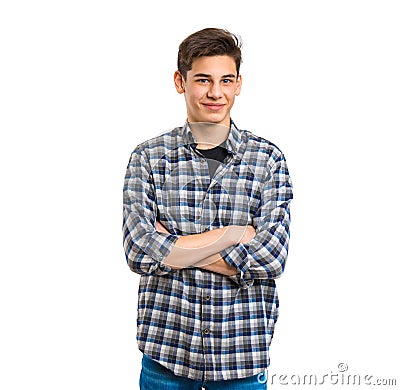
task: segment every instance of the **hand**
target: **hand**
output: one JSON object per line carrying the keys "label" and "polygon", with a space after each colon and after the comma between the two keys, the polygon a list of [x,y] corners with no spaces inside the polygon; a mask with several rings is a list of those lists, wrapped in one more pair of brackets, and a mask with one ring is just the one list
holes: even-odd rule
{"label": "hand", "polygon": [[244,230],[243,235],[239,242],[240,243],[245,244],[252,240],[255,236],[256,235],[256,231],[254,227],[251,225],[247,225]]}
{"label": "hand", "polygon": [[171,234],[159,221],[156,221],[156,226],[155,224],[156,230],[156,231],[160,233]]}
{"label": "hand", "polygon": [[238,274],[238,270],[235,268],[229,265],[223,258],[219,258],[219,260],[215,261],[212,263],[198,267],[207,270],[224,275],[229,276],[233,276],[237,274]]}
{"label": "hand", "polygon": [[[155,227],[157,232],[162,233],[170,234],[170,232],[158,221],[156,221]],[[169,264],[167,264],[170,268],[178,270],[182,268],[180,267],[174,266]]]}
{"label": "hand", "polygon": [[245,244],[252,240],[255,236],[256,235],[256,231],[254,227],[250,225],[242,226],[235,225],[227,226],[228,232],[232,238],[233,242],[233,246],[240,243]]}

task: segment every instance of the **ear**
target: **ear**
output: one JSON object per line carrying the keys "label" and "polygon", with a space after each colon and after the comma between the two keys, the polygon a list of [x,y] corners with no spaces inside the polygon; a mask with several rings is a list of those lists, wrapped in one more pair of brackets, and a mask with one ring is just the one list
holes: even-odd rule
{"label": "ear", "polygon": [[239,96],[240,92],[241,92],[242,80],[242,76],[240,75],[238,75],[237,80],[235,95],[238,96]]}
{"label": "ear", "polygon": [[175,71],[174,76],[174,81],[175,87],[178,93],[182,94],[185,90],[184,85],[185,84],[184,79],[182,75],[179,71]]}

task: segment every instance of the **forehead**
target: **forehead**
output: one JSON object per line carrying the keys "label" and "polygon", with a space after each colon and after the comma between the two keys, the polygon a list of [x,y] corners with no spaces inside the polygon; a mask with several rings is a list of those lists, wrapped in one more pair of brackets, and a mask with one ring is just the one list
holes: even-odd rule
{"label": "forehead", "polygon": [[194,59],[192,65],[192,70],[188,71],[188,75],[194,75],[198,73],[206,74],[217,77],[228,74],[236,74],[236,64],[233,58],[229,56],[224,55],[222,56],[209,56],[199,57]]}

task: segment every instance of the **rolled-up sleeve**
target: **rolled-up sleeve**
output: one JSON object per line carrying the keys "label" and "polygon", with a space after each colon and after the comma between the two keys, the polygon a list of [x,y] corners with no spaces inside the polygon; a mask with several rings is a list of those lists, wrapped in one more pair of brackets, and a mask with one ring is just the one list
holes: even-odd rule
{"label": "rolled-up sleeve", "polygon": [[263,188],[259,208],[253,218],[253,225],[257,231],[254,238],[246,244],[239,244],[230,247],[220,253],[224,260],[232,266],[238,269],[239,273],[230,278],[244,288],[251,286],[255,279],[275,279],[281,276],[284,270],[287,258],[289,245],[290,205],[293,196],[292,185],[285,158],[282,153],[269,169]]}
{"label": "rolled-up sleeve", "polygon": [[144,275],[162,275],[175,271],[163,263],[164,259],[170,252],[178,237],[174,235],[156,232],[155,226],[157,211],[153,178],[150,163],[144,148],[137,147],[131,155],[130,159],[126,172],[123,191],[123,235],[125,256],[129,267],[133,272]]}

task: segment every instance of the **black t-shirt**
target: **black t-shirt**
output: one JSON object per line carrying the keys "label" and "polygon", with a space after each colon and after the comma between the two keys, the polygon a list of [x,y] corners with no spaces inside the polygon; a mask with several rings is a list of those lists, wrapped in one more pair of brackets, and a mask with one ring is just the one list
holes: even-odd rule
{"label": "black t-shirt", "polygon": [[200,154],[204,156],[207,160],[210,176],[211,179],[214,175],[216,170],[219,164],[224,161],[224,160],[228,154],[228,152],[225,146],[225,142],[213,148],[209,149],[196,149]]}

